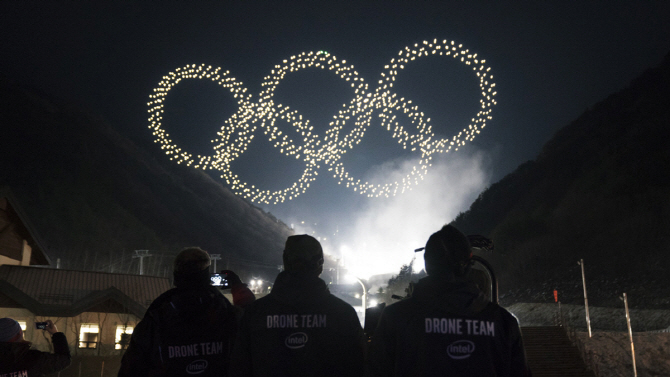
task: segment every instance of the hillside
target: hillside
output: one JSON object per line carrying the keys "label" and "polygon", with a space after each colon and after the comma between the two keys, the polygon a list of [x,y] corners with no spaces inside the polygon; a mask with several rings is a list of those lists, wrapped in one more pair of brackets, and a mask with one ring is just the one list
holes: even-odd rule
{"label": "hillside", "polygon": [[137,271],[137,259],[130,259],[135,249],[148,249],[155,256],[144,261],[149,274],[168,274],[173,254],[183,247],[195,245],[223,256],[218,266],[227,265],[241,270],[265,268],[272,271],[281,261],[281,252],[285,238],[293,231],[273,216],[239,198],[201,171],[173,164],[157,149],[145,150],[117,132],[110,124],[69,104],[64,104],[37,91],[2,79],[0,85],[0,187],[9,187],[44,240],[53,263],[60,257],[62,267],[115,271]]}
{"label": "hillside", "polygon": [[553,289],[558,289],[563,302],[578,302],[582,300],[580,267],[577,263],[582,257],[585,261],[589,300],[610,306],[622,305],[617,297],[627,291],[632,306],[670,307],[670,254],[670,149],[667,144],[670,139],[670,54],[659,66],[645,72],[625,89],[609,97],[586,111],[577,119],[557,132],[544,147],[537,158],[520,166],[512,173],[483,192],[467,211],[456,218],[454,224],[467,233],[480,233],[492,238],[496,246],[495,254],[488,256],[501,274],[501,293],[508,303],[519,301],[553,301]]}

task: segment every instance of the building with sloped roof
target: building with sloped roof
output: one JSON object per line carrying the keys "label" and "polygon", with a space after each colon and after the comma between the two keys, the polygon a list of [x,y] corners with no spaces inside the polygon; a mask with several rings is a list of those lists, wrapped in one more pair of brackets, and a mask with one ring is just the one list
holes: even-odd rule
{"label": "building with sloped roof", "polygon": [[9,317],[19,321],[24,329],[25,338],[35,344],[36,348],[47,350],[49,345],[41,330],[34,329],[34,323],[52,319],[60,331],[65,333],[74,354],[84,354],[107,355],[121,352],[126,346],[133,329],[143,316],[152,301],[172,286],[167,278],[138,275],[132,275],[100,272],[68,270],[11,265],[0,265],[0,317]]}
{"label": "building with sloped roof", "polygon": [[7,187],[0,187],[0,265],[6,264],[21,265],[50,265],[51,263],[47,255],[46,249],[42,241],[27,217],[19,205],[15,197]]}

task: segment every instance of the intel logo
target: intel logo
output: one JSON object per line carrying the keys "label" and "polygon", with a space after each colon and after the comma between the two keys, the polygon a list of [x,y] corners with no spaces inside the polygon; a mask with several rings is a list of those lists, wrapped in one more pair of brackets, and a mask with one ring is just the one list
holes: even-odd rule
{"label": "intel logo", "polygon": [[190,363],[186,368],[186,372],[189,374],[198,374],[202,373],[207,369],[208,363],[206,360],[196,360]]}
{"label": "intel logo", "polygon": [[295,349],[301,348],[304,347],[308,340],[308,338],[307,334],[302,332],[297,332],[299,333],[294,333],[288,336],[285,340],[285,344],[288,348]]}
{"label": "intel logo", "polygon": [[475,346],[473,342],[466,340],[460,340],[450,344],[447,348],[447,354],[453,359],[464,359],[470,357],[475,350]]}

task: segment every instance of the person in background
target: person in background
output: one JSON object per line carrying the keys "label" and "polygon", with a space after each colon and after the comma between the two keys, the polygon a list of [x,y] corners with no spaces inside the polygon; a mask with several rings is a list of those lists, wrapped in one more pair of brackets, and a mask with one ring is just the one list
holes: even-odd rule
{"label": "person in background", "polygon": [[364,341],[363,332],[356,312],[350,305],[330,294],[327,285],[319,276],[323,269],[324,257],[321,245],[316,239],[308,235],[296,235],[288,237],[283,254],[284,271],[277,276],[271,293],[246,307],[231,359],[230,376],[289,376],[294,377],[361,376],[364,371]]}
{"label": "person in background", "polygon": [[[118,377],[142,376],[188,376],[197,374],[199,377],[226,376],[230,359],[230,353],[241,314],[241,309],[232,305],[219,290],[211,285],[211,276],[209,269],[211,262],[209,254],[200,248],[192,247],[182,250],[176,257],[174,263],[174,288],[164,293],[153,302],[131,336],[130,344],[123,357]],[[231,284],[233,299],[240,307],[249,303],[255,299],[253,294],[232,271],[225,271]]]}
{"label": "person in background", "polygon": [[382,314],[371,343],[369,368],[372,376],[506,376],[523,377],[531,375],[527,363],[518,321],[511,313],[494,303],[489,302],[481,291],[468,275],[471,264],[472,251],[468,238],[452,225],[447,225],[432,235],[427,242],[424,255],[427,277],[420,280],[415,286],[411,297],[386,307]]}
{"label": "person in background", "polygon": [[24,340],[23,332],[18,322],[10,318],[0,318],[0,376],[15,377],[35,377],[58,372],[68,367],[71,361],[70,352],[65,335],[57,329],[56,325],[50,320],[45,321],[43,330],[51,334],[54,353],[46,352],[30,349],[31,343]]}

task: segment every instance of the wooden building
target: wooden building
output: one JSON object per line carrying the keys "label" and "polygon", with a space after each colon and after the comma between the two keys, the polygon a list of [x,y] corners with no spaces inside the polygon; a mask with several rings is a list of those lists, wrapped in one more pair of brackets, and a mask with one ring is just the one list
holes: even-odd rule
{"label": "wooden building", "polygon": [[21,209],[18,202],[7,188],[0,187],[0,265],[6,264],[15,265],[31,266],[38,265],[50,265],[51,263],[42,242],[26,216]]}

